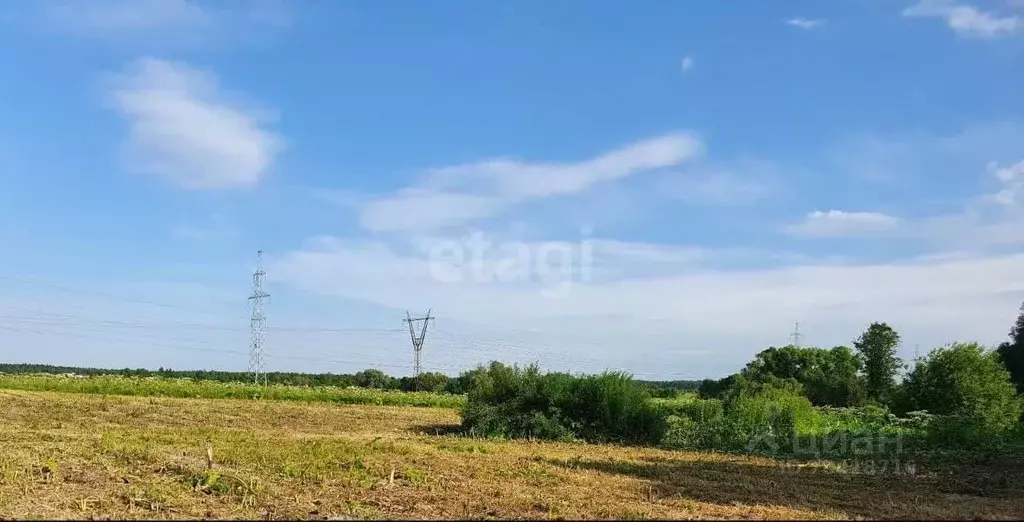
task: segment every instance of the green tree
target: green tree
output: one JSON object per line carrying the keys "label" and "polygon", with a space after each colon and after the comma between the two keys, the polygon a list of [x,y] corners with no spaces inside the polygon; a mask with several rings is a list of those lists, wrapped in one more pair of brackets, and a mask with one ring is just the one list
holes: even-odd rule
{"label": "green tree", "polygon": [[892,327],[885,323],[874,322],[868,328],[853,344],[863,363],[863,373],[865,377],[865,393],[867,398],[881,403],[885,403],[890,400],[892,391],[895,385],[895,377],[901,365],[901,361],[896,355],[896,350],[900,343],[900,336]]}
{"label": "green tree", "polygon": [[355,385],[364,388],[389,388],[391,383],[394,379],[378,369],[368,369],[358,373],[354,377]]}
{"label": "green tree", "polygon": [[412,385],[413,391],[419,391],[442,392],[448,387],[450,378],[442,373],[434,372],[425,372],[413,378]]}
{"label": "green tree", "polygon": [[733,380],[729,388],[721,394],[721,398],[728,406],[740,397],[763,394],[782,393],[799,396],[806,396],[803,384],[791,377],[779,377],[772,374],[763,374],[753,378],[741,371]]}
{"label": "green tree", "polygon": [[956,343],[949,346],[935,349],[917,363],[902,385],[903,404],[901,410],[925,410],[934,414],[955,416],[967,421],[969,425],[983,429],[987,432],[1004,432],[1016,424],[1021,413],[1021,403],[1010,380],[1010,374],[1001,363],[997,354],[986,350],[976,343]]}
{"label": "green tree", "polygon": [[1009,334],[1010,340],[1001,344],[997,349],[998,356],[1009,373],[1018,393],[1024,394],[1024,303],[1022,303],[1019,315],[1014,326],[1011,329]]}
{"label": "green tree", "polygon": [[829,350],[811,347],[786,346],[781,348],[772,347],[759,353],[753,361],[747,365],[743,372],[746,377],[755,380],[763,380],[769,376],[784,379],[793,379],[801,384],[805,394],[814,405],[852,406],[861,403],[861,384],[858,375],[861,365],[860,360],[849,347],[838,346]]}
{"label": "green tree", "polygon": [[468,393],[474,387],[476,380],[481,378],[487,374],[487,367],[479,366],[473,369],[464,371],[457,377],[450,380],[447,392],[454,394],[463,394]]}
{"label": "green tree", "polygon": [[706,379],[701,382],[698,389],[699,394],[702,399],[721,399],[727,391],[733,386],[739,374],[732,374],[724,378],[716,380],[714,379]]}

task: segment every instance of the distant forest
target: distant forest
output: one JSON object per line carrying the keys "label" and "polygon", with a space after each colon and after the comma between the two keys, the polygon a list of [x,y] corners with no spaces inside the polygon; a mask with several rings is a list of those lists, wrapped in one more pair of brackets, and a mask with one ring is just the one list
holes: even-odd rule
{"label": "distant forest", "polygon": [[[375,388],[409,391],[428,391],[458,394],[465,393],[472,370],[455,377],[435,372],[427,372],[416,377],[392,377],[379,370],[369,369],[352,374],[279,372],[266,372],[266,383],[299,386],[327,386]],[[202,370],[175,370],[162,367],[156,370],[140,369],[110,369],[47,365],[41,364],[12,364],[0,363],[0,373],[17,374],[37,373],[91,375],[119,375],[129,377],[150,377],[183,378],[223,382],[252,382],[252,375],[246,372],[237,372]],[[672,381],[637,381],[646,387],[654,397],[672,397],[681,392],[697,391],[703,381],[676,380]]]}

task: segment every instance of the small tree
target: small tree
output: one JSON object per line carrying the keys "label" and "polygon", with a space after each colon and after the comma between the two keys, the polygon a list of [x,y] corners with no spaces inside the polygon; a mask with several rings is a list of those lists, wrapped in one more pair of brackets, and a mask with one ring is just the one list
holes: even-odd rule
{"label": "small tree", "polygon": [[997,349],[999,358],[1008,371],[1018,393],[1024,394],[1024,303],[1022,303],[1019,315],[1014,326],[1011,329],[1009,334],[1010,340],[1001,344]]}
{"label": "small tree", "polygon": [[865,376],[865,391],[867,398],[883,403],[889,401],[895,382],[895,377],[901,365],[901,361],[896,355],[896,350],[900,342],[900,336],[892,327],[885,323],[874,322],[868,328],[853,344],[855,349],[863,361],[863,372]]}

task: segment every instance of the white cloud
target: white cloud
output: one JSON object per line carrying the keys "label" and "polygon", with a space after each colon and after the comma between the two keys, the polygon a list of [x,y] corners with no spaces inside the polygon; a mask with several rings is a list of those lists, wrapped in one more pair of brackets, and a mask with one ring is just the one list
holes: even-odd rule
{"label": "white cloud", "polygon": [[990,165],[995,171],[995,175],[1001,182],[1008,183],[1012,183],[1024,180],[1024,161],[1022,161],[1007,167],[999,168],[997,163],[991,163]]}
{"label": "white cloud", "polygon": [[506,159],[497,159],[437,169],[428,172],[429,179],[428,184],[454,188],[460,188],[469,185],[482,186],[495,193],[515,200],[573,194],[583,191],[595,184],[624,178],[646,171],[678,165],[700,154],[703,148],[699,139],[690,133],[675,133],[636,142],[584,161],[571,163],[537,163]]}
{"label": "white cloud", "polygon": [[420,229],[436,229],[489,216],[501,208],[503,201],[497,198],[454,193],[448,193],[419,189],[406,189],[388,198],[375,201],[365,206],[360,215],[360,225],[367,229],[377,231],[390,231]]}
{"label": "white cloud", "polygon": [[[886,175],[904,173],[912,180],[907,195],[871,189],[875,209],[816,211],[782,230],[795,236],[812,238],[866,236],[874,261],[762,250],[749,243],[731,244],[729,237],[711,237],[703,224],[650,231],[680,241],[674,245],[641,241],[633,229],[619,236],[590,238],[591,263],[585,271],[582,244],[558,234],[552,242],[500,243],[479,263],[431,254],[431,247],[463,238],[388,236],[390,242],[327,240],[277,256],[269,265],[272,279],[289,287],[384,309],[434,309],[440,320],[468,337],[454,360],[470,364],[484,360],[473,355],[477,340],[495,336],[486,330],[500,330],[506,343],[532,347],[545,366],[594,371],[610,366],[665,377],[668,371],[695,377],[731,372],[767,345],[784,343],[794,320],[807,329],[807,344],[826,346],[850,342],[870,321],[883,320],[895,325],[906,341],[927,348],[954,340],[1001,341],[1024,295],[1024,284],[1014,275],[1024,267],[1024,255],[1013,249],[1024,243],[1024,220],[1019,206],[993,205],[994,195],[1024,178],[1020,165],[1006,162],[1009,153],[1019,154],[1018,126],[979,126],[951,136],[915,135],[903,140],[876,140],[858,148],[869,153],[844,156],[860,162],[850,166],[853,171],[869,166]],[[612,152],[590,160],[567,164],[538,164],[500,160],[425,172],[419,184],[398,194],[426,196],[455,194],[497,198],[475,210],[473,204],[464,205],[455,222],[493,215],[513,202],[581,192],[592,184],[622,176],[568,176],[585,182],[542,183],[550,177],[529,177],[536,172],[623,172],[623,168],[595,169],[599,158],[620,157]],[[690,188],[689,198],[738,202],[762,196],[779,169],[738,163],[706,166],[699,163],[678,167],[655,167],[654,179],[672,172],[675,183],[656,187],[658,196],[680,196],[670,189]],[[918,184],[958,181],[953,199],[934,206],[921,198]],[[438,220],[425,209],[456,206],[440,197],[421,208],[425,223]],[[540,253],[550,247],[569,252],[565,265],[554,255],[544,263]],[[701,242],[685,243],[678,229],[694,228]],[[899,202],[901,217],[868,210],[891,208]],[[513,353],[498,351],[491,358],[519,361]],[[666,155],[667,160],[645,162],[644,166],[665,165],[678,156]],[[771,220],[771,216],[747,215],[729,219]],[[965,199],[963,190],[977,183],[975,197]],[[516,168],[525,174],[518,179],[509,174]],[[872,248],[899,244],[899,249]]]}
{"label": "white cloud", "polygon": [[786,21],[787,24],[802,29],[808,30],[813,29],[819,27],[823,25],[824,21],[819,19],[809,19],[798,17]]}
{"label": "white cloud", "polygon": [[[908,219],[872,212],[816,211],[809,214],[804,221],[783,227],[785,233],[800,237],[841,237],[869,235],[876,239],[919,240],[924,244],[944,248],[958,248],[978,252],[990,247],[1018,245],[1024,242],[1024,161],[1001,167],[998,162],[989,161],[986,171],[998,185],[995,191],[963,199],[960,210]],[[936,174],[932,181],[937,183],[941,179]],[[945,143],[952,147],[955,143]]]}
{"label": "white cloud", "polygon": [[525,162],[513,159],[494,159],[468,164],[433,169],[425,172],[422,182],[393,194],[365,202],[361,210],[360,223],[369,230],[423,230],[458,224],[494,215],[509,206],[535,199],[578,194],[597,184],[616,181],[645,172],[678,165],[701,154],[703,147],[699,139],[690,133],[674,133],[637,142],[580,162],[564,163]]}
{"label": "white cloud", "polygon": [[692,69],[694,65],[694,61],[692,57],[687,56],[682,59],[681,64],[681,68],[683,72],[688,72]]}
{"label": "white cloud", "polygon": [[[557,283],[469,280],[448,283],[432,276],[430,258],[419,254],[401,254],[384,244],[336,244],[292,252],[272,262],[270,270],[276,280],[316,293],[352,299],[396,309],[432,307],[444,321],[490,325],[511,333],[532,328],[549,332],[546,336],[521,337],[520,343],[533,343],[541,350],[548,346],[566,357],[585,354],[607,360],[628,354],[630,370],[664,374],[664,363],[637,358],[640,351],[658,352],[665,362],[684,349],[714,348],[714,360],[673,360],[672,365],[697,375],[727,371],[776,339],[782,344],[793,320],[799,320],[812,333],[807,342],[826,346],[848,342],[872,320],[885,320],[895,325],[908,341],[931,346],[954,340],[976,340],[992,343],[1000,340],[1024,292],[1024,281],[1017,276],[1024,267],[1024,255],[943,257],[884,264],[833,264],[820,262],[782,268],[715,271],[695,261],[701,257],[685,247],[615,242],[604,244],[605,253],[595,255],[597,264],[614,268],[618,278],[599,282],[570,281],[563,293],[548,293]],[[675,262],[676,272],[649,276],[645,266]]]}
{"label": "white cloud", "polygon": [[988,167],[1002,185],[1001,191],[991,196],[992,200],[1006,207],[1013,207],[1020,203],[1024,203],[1020,198],[1024,193],[1024,160],[1012,165],[1005,167],[999,167],[997,162],[991,162]]}
{"label": "white cloud", "polygon": [[1001,16],[992,12],[984,11],[970,5],[949,0],[922,0],[918,3],[905,9],[902,14],[907,17],[934,17],[944,19],[949,27],[958,34],[969,37],[992,38],[1012,33],[1024,27],[1021,18],[1017,16]]}
{"label": "white cloud", "polygon": [[805,221],[785,228],[786,232],[792,235],[806,237],[844,237],[861,235],[888,230],[896,226],[900,222],[898,218],[881,213],[871,212],[848,212],[837,210],[824,211],[814,211],[808,214]]}
{"label": "white cloud", "polygon": [[127,120],[130,126],[125,153],[128,168],[134,171],[164,178],[185,188],[198,189],[220,189],[250,187],[257,185],[283,144],[278,136],[263,128],[256,115],[228,104],[218,90],[215,78],[206,73],[183,64],[148,58],[136,62],[114,81],[110,95],[113,105]]}

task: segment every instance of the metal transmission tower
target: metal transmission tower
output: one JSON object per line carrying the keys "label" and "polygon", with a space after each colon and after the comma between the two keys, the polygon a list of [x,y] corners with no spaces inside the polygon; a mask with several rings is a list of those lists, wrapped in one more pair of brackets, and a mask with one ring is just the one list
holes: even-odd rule
{"label": "metal transmission tower", "polygon": [[[435,319],[431,315],[432,309],[427,312],[426,317],[416,318],[412,318],[407,310],[407,316],[402,322],[408,324],[411,339],[414,352],[414,374],[418,377],[421,373],[421,352],[425,337],[428,325],[430,320]],[[413,324],[423,320],[423,324],[418,335],[417,335]]]}
{"label": "metal transmission tower", "polygon": [[803,337],[803,333],[800,333],[799,322],[796,322],[794,328],[793,332],[791,335],[791,345],[797,348],[801,347],[801,341]]}
{"label": "metal transmission tower", "polygon": [[264,289],[266,273],[263,269],[262,258],[263,253],[261,249],[258,253],[257,267],[253,275],[253,291],[249,298],[252,304],[251,329],[251,342],[249,356],[249,372],[253,374],[254,382],[258,385],[260,381],[260,375],[263,374],[264,384],[266,384],[264,347],[266,338],[266,319],[263,310],[264,299],[271,297]]}

